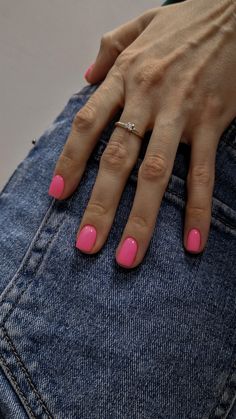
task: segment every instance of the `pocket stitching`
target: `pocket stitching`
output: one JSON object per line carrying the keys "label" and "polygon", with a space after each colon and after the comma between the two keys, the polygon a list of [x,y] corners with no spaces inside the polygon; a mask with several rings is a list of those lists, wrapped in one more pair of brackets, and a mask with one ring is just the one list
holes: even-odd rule
{"label": "pocket stitching", "polygon": [[[185,202],[183,199],[182,195],[180,195],[176,193],[171,190],[171,192],[168,188],[165,193],[165,195],[166,199],[170,201],[171,203],[175,203],[180,206],[183,210],[185,207]],[[235,226],[231,224],[225,222],[223,218],[222,218],[212,210],[211,218],[214,223],[217,223],[229,229],[232,234],[235,234],[236,230]],[[215,200],[217,201],[216,198],[212,198]]]}
{"label": "pocket stitching", "polygon": [[[222,410],[224,411],[224,415],[228,415],[223,417],[226,419],[231,410],[234,406],[230,406],[236,394],[236,383],[233,377],[235,373],[236,369],[236,361],[234,361],[231,367],[222,390],[219,396],[219,400],[218,401],[212,409],[209,416],[209,419],[213,419],[222,418]],[[227,395],[228,390],[230,393],[230,390],[232,390],[232,393],[225,403],[224,399],[224,395]],[[217,413],[217,409],[221,409],[220,416]],[[233,330],[231,336],[232,337],[233,335]]]}
{"label": "pocket stitching", "polygon": [[15,378],[15,377],[7,364],[4,358],[0,354],[0,360],[5,368],[7,372],[11,378],[14,384],[15,385],[18,392],[17,394],[19,394],[22,398],[23,399],[28,410],[28,412],[27,412],[30,416],[30,418],[36,419],[36,417],[33,412],[25,396],[21,390]]}
{"label": "pocket stitching", "polygon": [[33,383],[29,373],[22,360],[16,349],[16,348],[13,342],[7,332],[6,328],[3,326],[1,326],[2,331],[5,339],[9,345],[10,349],[10,350],[14,355],[17,363],[22,372],[25,376],[26,380],[28,381],[29,385],[33,392],[36,396],[40,403],[43,410],[48,414],[49,418],[52,418],[51,414],[42,398],[36,389],[34,384]]}
{"label": "pocket stitching", "polygon": [[[17,282],[20,277],[23,270],[28,264],[31,256],[32,251],[37,243],[41,238],[42,231],[44,233],[44,228],[52,216],[54,207],[57,200],[54,198],[51,205],[48,209],[33,239],[30,244],[22,261],[18,269],[8,285],[5,289],[2,294],[2,301],[0,301],[0,307],[7,303],[7,299],[13,288],[17,286]],[[33,281],[36,273],[40,266],[44,256],[45,256],[46,252],[42,252],[38,260],[37,259],[37,264],[34,268],[34,274],[29,282],[25,281],[25,285],[10,309],[11,310],[7,310],[1,321],[0,326],[4,326],[6,322],[9,318],[18,304],[21,299],[23,295],[27,290]],[[68,211],[74,199],[75,193],[71,200],[67,201],[69,204],[65,210],[64,210],[62,218],[60,218],[54,227],[53,232],[47,243],[47,250],[53,240],[56,233],[65,220]],[[32,268],[29,269],[32,270]]]}

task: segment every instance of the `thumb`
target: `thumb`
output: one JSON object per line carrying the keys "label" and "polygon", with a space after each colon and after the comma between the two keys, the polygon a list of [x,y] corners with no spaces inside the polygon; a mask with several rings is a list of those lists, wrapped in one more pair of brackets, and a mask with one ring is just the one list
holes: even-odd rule
{"label": "thumb", "polygon": [[154,16],[156,12],[156,8],[148,11],[134,19],[122,25],[115,29],[104,34],[101,39],[100,44],[100,49],[97,56],[96,61],[89,67],[84,76],[87,81],[92,84],[96,84],[104,79],[116,60],[119,54],[135,40],[143,31],[148,25]]}

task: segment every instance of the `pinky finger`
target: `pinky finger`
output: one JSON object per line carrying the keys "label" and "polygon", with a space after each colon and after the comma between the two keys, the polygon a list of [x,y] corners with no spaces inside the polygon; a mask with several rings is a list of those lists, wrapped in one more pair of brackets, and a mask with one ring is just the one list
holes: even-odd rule
{"label": "pinky finger", "polygon": [[213,128],[200,127],[194,134],[192,139],[191,154],[191,158],[189,170],[187,178],[187,194],[188,196],[185,211],[184,244],[187,251],[195,253],[199,253],[203,251],[208,239],[211,221],[212,205],[212,201],[215,177],[215,167],[216,153],[219,140],[219,137]]}

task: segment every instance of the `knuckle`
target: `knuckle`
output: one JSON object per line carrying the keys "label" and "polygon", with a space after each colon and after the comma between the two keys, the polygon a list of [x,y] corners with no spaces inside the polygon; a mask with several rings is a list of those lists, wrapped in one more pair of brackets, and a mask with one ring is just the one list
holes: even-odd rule
{"label": "knuckle", "polygon": [[199,166],[194,166],[190,171],[188,175],[188,183],[192,182],[203,185],[207,185],[211,184],[212,180],[212,177],[209,168],[205,167],[207,166],[203,166],[197,165]]}
{"label": "knuckle", "polygon": [[102,165],[109,169],[110,170],[124,170],[128,165],[127,149],[126,148],[123,144],[118,141],[113,140],[108,143],[105,150],[102,155],[100,160]]}
{"label": "knuckle", "polygon": [[[112,80],[113,81],[111,82],[116,84],[116,88],[119,88],[120,90],[120,105],[123,109],[124,105],[124,89],[125,91],[124,84],[125,82],[124,77],[124,73],[120,67],[115,62],[112,68],[110,69],[109,74]],[[108,94],[110,95],[111,90],[110,83],[108,86]]]}
{"label": "knuckle", "polygon": [[70,149],[65,150],[67,151],[63,151],[63,152],[60,156],[59,160],[58,161],[58,166],[62,167],[65,169],[72,168],[70,167],[76,166],[76,167],[81,164],[82,164],[81,160],[75,158],[75,154],[70,151]]}
{"label": "knuckle", "polygon": [[187,205],[186,208],[186,213],[188,218],[195,219],[202,219],[203,216],[206,215],[207,211],[207,208],[205,208],[198,206],[199,207],[195,206]]}
{"label": "knuckle", "polygon": [[203,103],[202,104],[202,108],[203,110],[200,115],[200,122],[204,125],[209,126],[209,122],[211,122],[212,126],[212,128],[225,111],[223,102],[221,98],[220,98],[216,95],[212,94],[212,88],[211,84],[207,90],[206,88],[205,98]]}
{"label": "knuckle", "polygon": [[86,130],[91,127],[92,123],[93,124],[96,119],[96,114],[95,110],[93,106],[87,102],[87,104],[78,112],[76,114],[73,122],[76,129],[81,131]]}
{"label": "knuckle", "polygon": [[129,219],[129,223],[132,227],[133,228],[137,228],[146,229],[150,226],[149,225],[146,218],[140,215],[130,215]]}
{"label": "knuckle", "polygon": [[105,216],[108,211],[101,202],[96,201],[93,201],[89,202],[86,209],[86,213],[88,213],[97,216]]}
{"label": "knuckle", "polygon": [[128,47],[122,51],[118,56],[114,64],[122,73],[122,74],[126,74],[127,70],[129,70],[130,66],[134,67],[132,68],[136,68],[136,67],[138,56],[138,52],[133,49],[129,47]]}
{"label": "knuckle", "polygon": [[101,38],[101,43],[100,41],[101,47],[101,49],[107,48],[111,46],[112,42],[112,35],[108,32],[104,34],[103,35]]}
{"label": "knuckle", "polygon": [[123,72],[122,74],[126,72],[127,71],[129,67],[131,62],[130,61],[130,56],[128,52],[126,51],[122,51],[118,56],[114,64],[115,68],[116,68],[120,71],[118,72]]}
{"label": "knuckle", "polygon": [[109,49],[118,55],[119,54],[125,49],[125,45],[124,45],[120,36],[118,32],[117,34],[116,31],[112,31],[108,33],[107,44],[108,46],[109,44]]}
{"label": "knuckle", "polygon": [[147,10],[139,17],[138,18],[140,21],[142,25],[142,29],[141,32],[142,32],[155,16],[159,15],[159,8],[155,7],[152,8]]}
{"label": "knuckle", "polygon": [[209,96],[208,100],[207,98],[207,103],[206,107],[207,113],[209,117],[217,118],[218,117],[223,113],[224,109],[224,105],[222,99],[216,96]]}
{"label": "knuckle", "polygon": [[106,33],[102,36],[100,44],[100,48],[101,50],[106,49],[110,49],[108,50],[112,52],[115,51],[115,52],[120,54],[124,49],[125,48],[122,42],[119,37],[119,36],[116,35],[115,31],[111,31]]}
{"label": "knuckle", "polygon": [[151,81],[150,78],[150,74],[146,68],[144,66],[143,70],[142,68],[136,70],[135,74],[134,72],[133,80],[136,85],[141,86],[147,86],[149,85]]}
{"label": "knuckle", "polygon": [[82,172],[83,172],[85,168],[87,163],[87,158],[86,160],[85,156],[80,153],[76,152],[75,147],[74,149],[73,145],[68,142],[67,142],[64,147],[60,155],[56,164],[56,168],[61,170],[66,173],[69,173],[72,169],[73,173],[74,171],[78,172],[78,170]]}
{"label": "knuckle", "polygon": [[155,64],[151,61],[147,62],[147,59],[145,65],[142,64],[138,66],[133,76],[133,80],[136,85],[141,86],[147,87],[151,87],[159,85],[162,81],[164,77],[165,69],[164,70],[164,65],[160,64],[159,65],[155,63]]}
{"label": "knuckle", "polygon": [[172,139],[172,136],[176,130],[176,127],[180,126],[182,123],[184,117],[182,112],[174,111],[173,110],[171,117],[171,118],[167,115],[160,115],[156,120],[157,125],[158,127],[159,133],[161,133],[159,141],[164,145],[165,144],[169,144]]}
{"label": "knuckle", "polygon": [[159,155],[157,156],[149,156],[143,160],[139,170],[139,175],[142,179],[152,181],[162,180],[160,179],[167,180],[169,171],[167,162],[165,158]]}

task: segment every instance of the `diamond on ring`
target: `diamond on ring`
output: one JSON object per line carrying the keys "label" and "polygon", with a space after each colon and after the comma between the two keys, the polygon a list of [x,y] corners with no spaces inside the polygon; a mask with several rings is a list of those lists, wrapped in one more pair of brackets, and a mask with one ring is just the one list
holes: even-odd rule
{"label": "diamond on ring", "polygon": [[115,126],[119,126],[126,129],[130,132],[136,135],[140,138],[142,139],[143,138],[141,134],[139,132],[135,127],[135,124],[131,122],[129,122],[125,123],[121,121],[117,121],[115,124]]}
{"label": "diamond on ring", "polygon": [[126,125],[127,129],[131,132],[135,130],[135,124],[130,122],[129,121]]}

